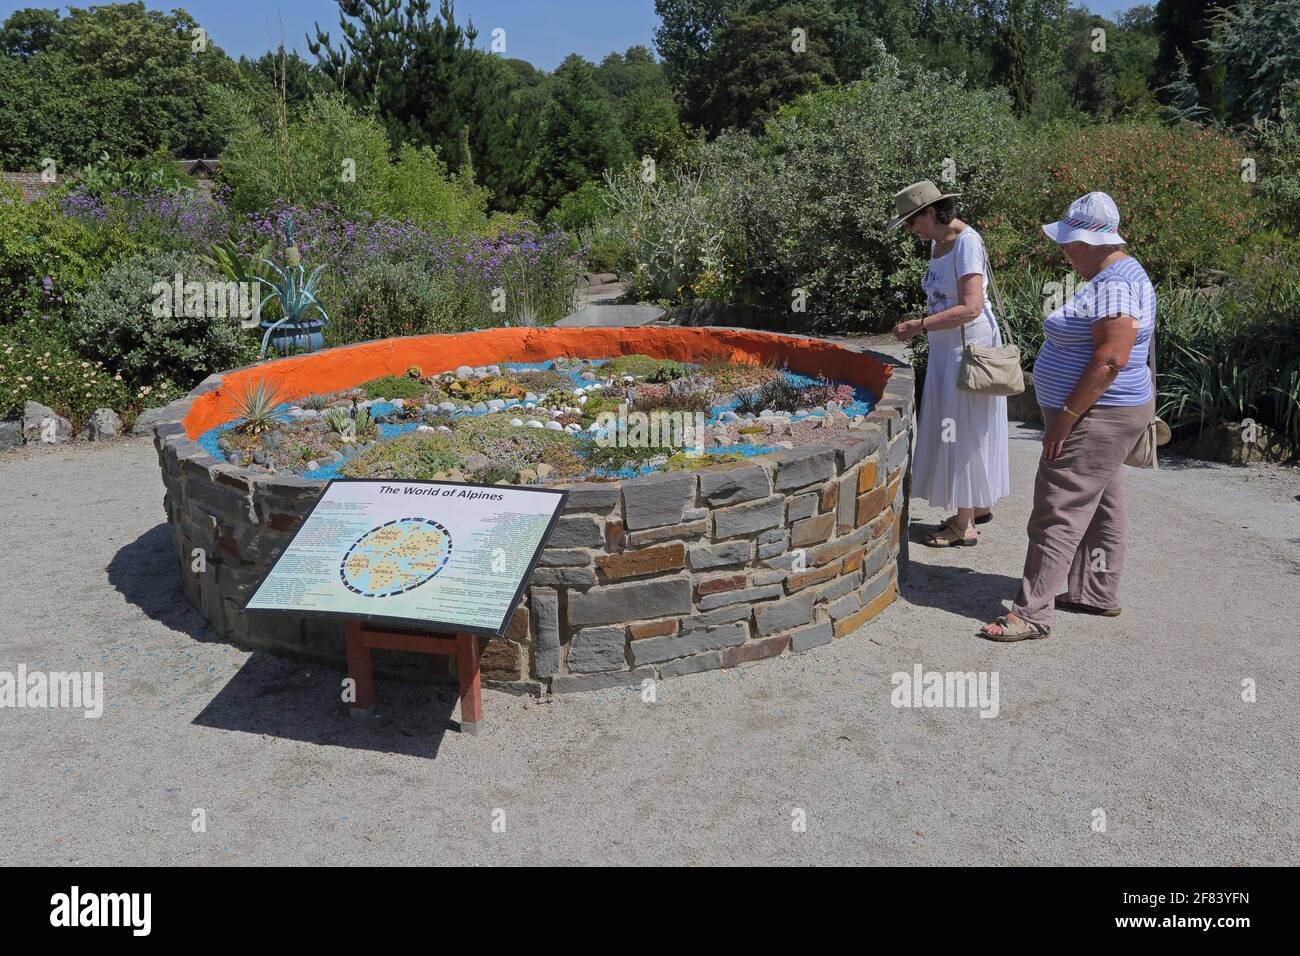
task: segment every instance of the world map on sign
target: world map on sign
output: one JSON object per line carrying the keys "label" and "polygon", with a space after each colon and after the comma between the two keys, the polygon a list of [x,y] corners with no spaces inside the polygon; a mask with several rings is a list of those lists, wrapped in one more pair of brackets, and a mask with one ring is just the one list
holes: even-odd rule
{"label": "world map on sign", "polygon": [[406,593],[428,582],[446,566],[452,551],[451,535],[444,526],[428,518],[400,518],[373,528],[351,545],[341,562],[340,573],[344,585],[361,596],[371,598],[384,598]]}

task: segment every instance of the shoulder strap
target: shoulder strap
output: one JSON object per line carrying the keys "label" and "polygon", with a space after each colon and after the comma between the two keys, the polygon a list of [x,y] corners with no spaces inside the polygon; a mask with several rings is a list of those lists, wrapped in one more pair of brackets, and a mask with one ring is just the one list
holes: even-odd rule
{"label": "shoulder strap", "polygon": [[[989,285],[992,292],[995,305],[995,322],[1000,322],[1008,344],[1015,345],[1014,337],[1011,332],[1011,327],[1005,316],[1005,312],[998,288],[995,281],[992,268],[987,256],[987,251],[982,242],[981,237],[981,249],[983,256],[983,264],[989,280]],[[957,273],[955,258],[953,267],[958,290],[958,296],[960,301],[960,277]],[[961,326],[963,349],[966,344],[965,323]]]}

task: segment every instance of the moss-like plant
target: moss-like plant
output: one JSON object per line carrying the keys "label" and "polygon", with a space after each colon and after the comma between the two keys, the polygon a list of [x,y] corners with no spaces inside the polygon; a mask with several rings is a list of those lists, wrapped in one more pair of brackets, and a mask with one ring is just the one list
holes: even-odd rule
{"label": "moss-like plant", "polygon": [[379,377],[363,383],[358,387],[362,389],[368,399],[386,398],[391,399],[395,398],[406,399],[420,397],[426,394],[427,388],[416,378],[405,376],[388,375]]}
{"label": "moss-like plant", "polygon": [[722,463],[742,460],[747,456],[738,452],[720,452],[697,455],[690,455],[680,452],[669,458],[662,468],[667,471],[685,471],[698,469]]}
{"label": "moss-like plant", "polygon": [[403,478],[415,480],[430,480],[436,475],[464,465],[464,458],[454,446],[450,437],[439,433],[411,432],[378,444],[373,448],[350,459],[339,470],[345,477],[360,478]]}

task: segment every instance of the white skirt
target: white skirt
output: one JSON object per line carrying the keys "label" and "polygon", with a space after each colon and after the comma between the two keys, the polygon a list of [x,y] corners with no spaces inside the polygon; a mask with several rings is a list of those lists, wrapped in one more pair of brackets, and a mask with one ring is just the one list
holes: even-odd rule
{"label": "white skirt", "polygon": [[[918,424],[913,461],[911,496],[927,500],[934,507],[949,510],[974,507],[987,508],[1010,494],[1007,404],[1005,396],[986,396],[957,389],[957,375],[962,352],[959,328],[932,333]],[[976,335],[967,334],[973,343],[981,338],[1000,340],[1000,336]]]}

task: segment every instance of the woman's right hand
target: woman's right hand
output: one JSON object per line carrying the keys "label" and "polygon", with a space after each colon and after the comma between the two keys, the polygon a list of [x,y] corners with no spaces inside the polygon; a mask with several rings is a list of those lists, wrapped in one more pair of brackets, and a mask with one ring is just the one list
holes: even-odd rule
{"label": "woman's right hand", "polygon": [[921,320],[915,319],[898,323],[892,330],[893,334],[901,341],[907,341],[919,334],[923,331],[921,327]]}

